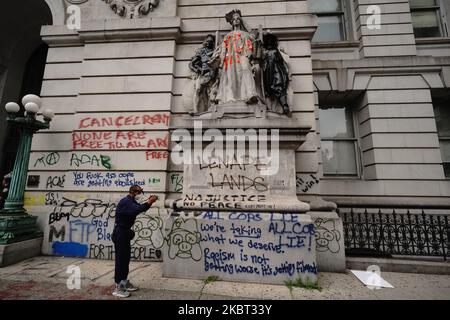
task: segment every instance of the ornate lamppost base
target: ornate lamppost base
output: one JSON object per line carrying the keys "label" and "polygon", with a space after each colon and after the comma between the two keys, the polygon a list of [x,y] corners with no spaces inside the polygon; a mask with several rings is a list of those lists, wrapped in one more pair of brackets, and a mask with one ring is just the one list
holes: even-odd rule
{"label": "ornate lamppost base", "polygon": [[26,214],[20,214],[10,215],[0,211],[0,245],[4,245],[37,238],[41,238],[43,234],[36,225],[37,217]]}
{"label": "ornate lamppost base", "polygon": [[0,212],[0,267],[4,267],[40,255],[43,238],[43,234],[39,229],[36,224],[37,217],[26,214],[7,215],[3,212]]}
{"label": "ornate lamppost base", "polygon": [[41,104],[40,97],[33,95],[27,95],[21,99],[27,113],[23,117],[16,114],[20,111],[20,106],[14,102],[7,103],[5,107],[8,114],[7,120],[9,124],[16,126],[20,131],[20,138],[17,155],[15,161],[10,184],[8,188],[8,196],[5,202],[3,210],[0,210],[0,267],[12,264],[32,257],[40,254],[43,237],[43,233],[38,228],[36,223],[37,217],[28,215],[24,207],[24,195],[27,182],[27,174],[29,163],[33,134],[42,129],[49,129],[51,121],[54,115],[52,111],[48,109],[42,110],[43,121],[37,120],[36,116],[39,111]]}

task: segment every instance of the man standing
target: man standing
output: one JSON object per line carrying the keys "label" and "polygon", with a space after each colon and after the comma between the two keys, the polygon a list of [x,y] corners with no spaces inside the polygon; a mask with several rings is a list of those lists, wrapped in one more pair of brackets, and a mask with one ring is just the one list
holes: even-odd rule
{"label": "man standing", "polygon": [[129,292],[138,290],[138,288],[132,285],[128,279],[129,267],[131,252],[131,241],[134,237],[134,232],[132,228],[135,222],[137,215],[147,211],[158,198],[159,197],[153,195],[149,197],[145,203],[141,204],[139,203],[143,197],[143,189],[139,186],[135,185],[130,187],[129,194],[119,202],[116,209],[116,213],[114,229],[112,234],[112,238],[115,249],[115,281],[116,287],[112,294],[115,296],[125,298],[129,296]]}

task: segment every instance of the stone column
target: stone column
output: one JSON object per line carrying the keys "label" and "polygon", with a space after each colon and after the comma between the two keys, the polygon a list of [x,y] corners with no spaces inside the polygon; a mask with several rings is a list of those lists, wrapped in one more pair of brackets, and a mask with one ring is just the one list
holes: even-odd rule
{"label": "stone column", "polygon": [[[360,53],[362,57],[412,56],[416,55],[416,45],[411,20],[410,8],[408,0],[389,0],[385,1],[381,4],[375,4],[370,0],[355,0],[356,13],[355,17],[358,24],[357,28],[360,44]],[[373,25],[380,21],[380,27]],[[374,16],[379,13],[379,18]]]}

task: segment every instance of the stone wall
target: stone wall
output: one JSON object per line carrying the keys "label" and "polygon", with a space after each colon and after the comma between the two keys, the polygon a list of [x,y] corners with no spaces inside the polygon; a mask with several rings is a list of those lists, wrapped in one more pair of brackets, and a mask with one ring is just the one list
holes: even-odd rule
{"label": "stone wall", "polygon": [[[399,0],[378,1],[354,0],[350,7],[356,14],[356,20],[347,22],[356,26],[356,42],[359,47],[359,57],[356,53],[354,43],[338,46],[330,44],[312,44],[313,69],[317,109],[320,103],[320,97],[333,97],[341,103],[351,105],[355,118],[355,128],[358,141],[358,152],[359,176],[355,178],[321,178],[320,194],[326,199],[334,201],[340,205],[392,206],[403,207],[449,206],[450,182],[445,178],[432,102],[433,95],[438,91],[443,95],[450,96],[450,55],[448,38],[430,40],[414,38],[408,1]],[[381,9],[381,28],[370,30],[367,26],[368,15],[367,6],[378,4]],[[321,159],[319,177],[323,177]],[[442,10],[449,10],[444,6]]]}
{"label": "stone wall", "polygon": [[[159,194],[160,200],[156,205],[162,208],[166,199],[177,199],[181,194],[183,182],[182,167],[171,165],[168,126],[170,116],[187,114],[182,102],[182,92],[188,78],[188,62],[207,34],[219,32],[223,35],[231,28],[223,17],[230,9],[239,8],[243,12],[246,23],[253,29],[261,25],[279,35],[282,46],[291,57],[292,85],[294,93],[293,113],[300,126],[315,126],[310,38],[314,29],[315,19],[307,13],[306,1],[243,1],[230,4],[214,1],[171,1],[165,0],[146,17],[131,19],[120,18],[102,1],[88,1],[81,4],[81,30],[70,30],[63,26],[47,26],[42,29],[42,38],[50,45],[42,90],[43,107],[52,109],[57,113],[50,130],[36,134],[33,142],[29,175],[39,176],[39,183],[27,187],[26,205],[30,211],[40,216],[40,223],[45,235],[43,253],[57,253],[54,242],[71,242],[87,245],[108,246],[102,240],[109,237],[116,203],[127,191],[131,184],[141,184],[146,192]],[[298,178],[317,172],[317,146],[309,141],[296,155]],[[89,249],[84,256],[101,257]],[[100,224],[107,226],[98,231]],[[314,195],[318,191],[306,190]],[[298,192],[303,193],[301,183]],[[111,257],[110,251],[104,256]]]}
{"label": "stone wall", "polygon": [[[380,5],[389,12],[382,20],[383,29],[376,31],[367,30],[365,8],[376,1],[355,0],[350,6],[355,25],[353,42],[339,45],[310,45],[309,38],[314,30],[315,18],[307,14],[306,1],[235,1],[226,4],[222,1],[204,0],[165,0],[147,16],[139,19],[122,19],[101,1],[90,0],[82,4],[82,24],[80,30],[72,31],[61,25],[47,26],[42,29],[42,37],[50,45],[42,92],[44,108],[51,108],[57,113],[50,130],[38,134],[34,137],[29,174],[41,177],[38,185],[28,187],[26,201],[29,211],[40,216],[40,223],[46,234],[44,253],[52,253],[52,243],[62,238],[57,235],[65,224],[67,238],[73,232],[80,232],[84,223],[91,224],[87,246],[97,242],[96,220],[103,219],[110,229],[112,217],[108,212],[127,191],[131,183],[140,183],[146,192],[159,194],[161,200],[156,205],[162,207],[166,199],[176,199],[181,196],[183,181],[183,168],[170,163],[170,144],[168,140],[168,118],[186,114],[181,97],[187,78],[189,60],[206,35],[218,31],[223,35],[229,28],[223,16],[229,9],[240,8],[249,26],[256,28],[260,25],[280,36],[280,44],[291,57],[292,85],[294,91],[293,116],[299,124],[313,127],[307,140],[296,153],[297,193],[301,200],[309,201],[321,196],[343,205],[389,203],[397,206],[431,204],[449,205],[450,183],[443,174],[430,90],[448,88],[450,81],[450,55],[445,49],[447,44],[435,45],[417,44],[413,37],[407,0],[384,0]],[[321,166],[319,121],[317,110],[321,93],[338,93],[352,100],[361,94],[355,108],[361,160],[361,176],[354,179],[323,179]],[[58,221],[49,218],[55,211],[69,213]],[[75,212],[81,208],[87,215],[82,217]],[[78,225],[71,227],[71,221],[80,220]],[[55,241],[49,241],[51,231]]]}

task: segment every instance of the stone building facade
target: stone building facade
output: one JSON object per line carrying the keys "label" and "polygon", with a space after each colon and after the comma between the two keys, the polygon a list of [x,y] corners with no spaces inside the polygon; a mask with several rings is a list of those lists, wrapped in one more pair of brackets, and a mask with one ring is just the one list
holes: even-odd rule
{"label": "stone building facade", "polygon": [[[326,246],[341,237],[346,237],[346,249],[399,254],[445,256],[448,251],[448,224],[444,224],[450,211],[450,29],[450,1],[387,0],[241,1],[194,0],[134,1],[130,0],[45,0],[52,14],[52,24],[43,26],[40,35],[48,47],[41,92],[44,108],[52,108],[56,114],[50,130],[34,135],[28,176],[34,176],[27,187],[26,200],[27,210],[39,217],[39,223],[44,232],[43,253],[82,256],[108,259],[114,256],[110,236],[116,204],[132,184],[141,184],[146,191],[160,196],[159,206],[137,221],[138,237],[133,240],[133,257],[137,259],[160,259],[164,238],[161,230],[167,212],[163,204],[180,197],[183,186],[183,168],[170,162],[170,122],[173,117],[187,115],[181,96],[187,79],[190,59],[207,34],[224,34],[230,29],[224,18],[225,13],[236,8],[240,9],[250,27],[269,29],[280,37],[280,44],[291,57],[293,97],[292,112],[298,126],[311,126],[307,140],[296,152],[296,183],[298,198],[319,207],[325,200],[336,203],[344,224],[344,233],[328,228],[324,229]],[[406,237],[410,244],[406,251],[394,248],[401,245],[402,239],[384,239],[388,248],[381,247],[373,226],[387,221],[384,214],[395,219],[416,219],[409,227],[440,217],[436,229],[443,238],[432,251],[417,251],[416,235]],[[79,6],[81,22],[79,29],[69,29],[65,23],[74,16],[69,5]],[[69,242],[71,247],[60,245]]]}

